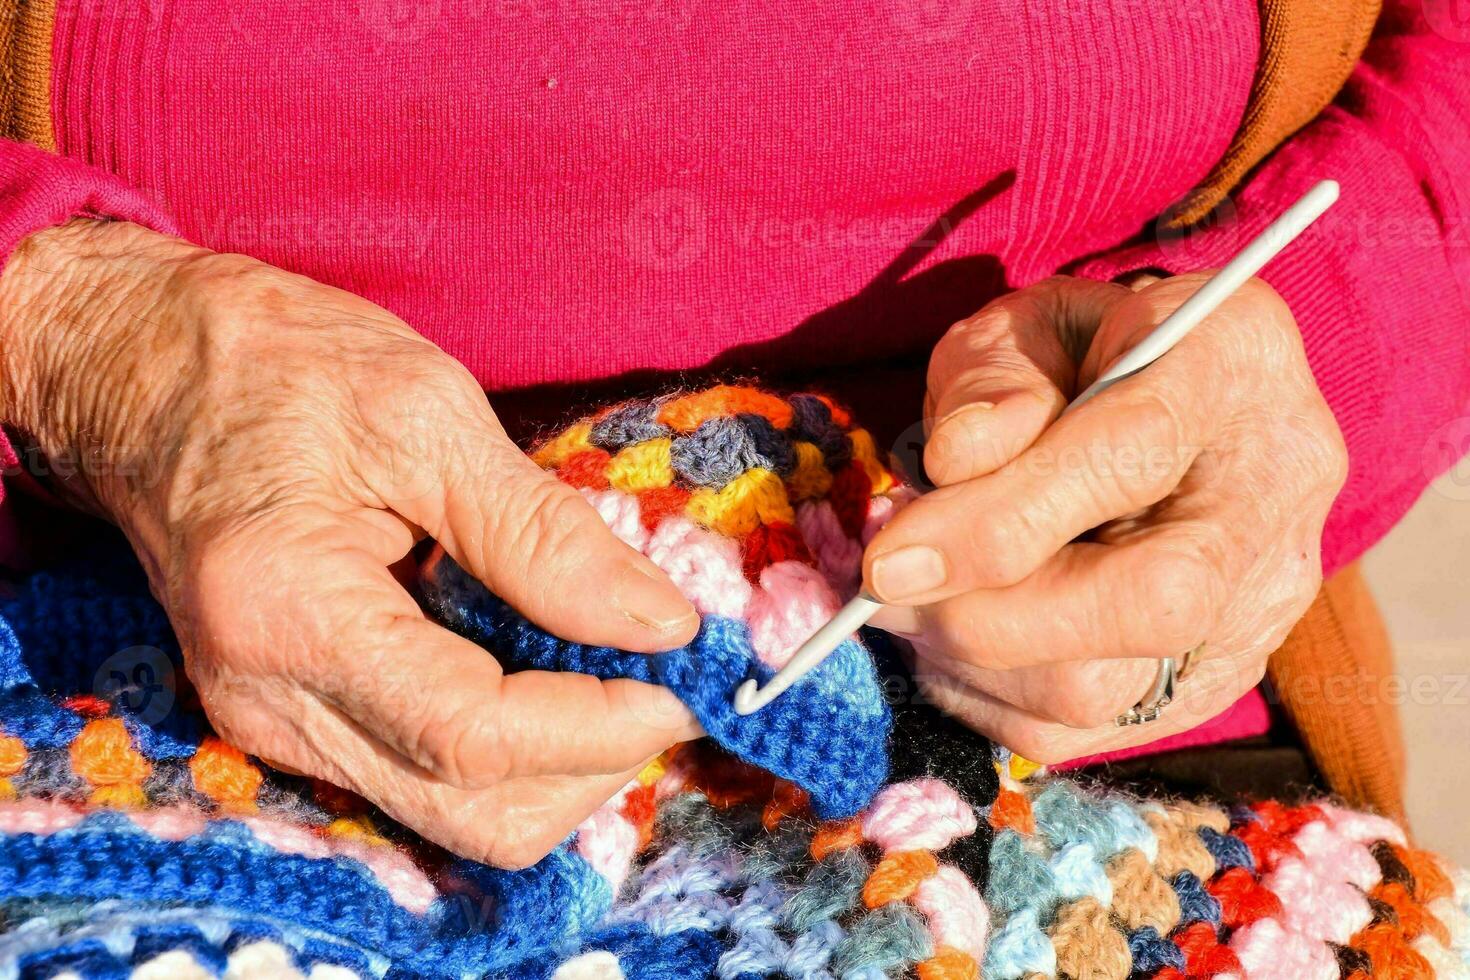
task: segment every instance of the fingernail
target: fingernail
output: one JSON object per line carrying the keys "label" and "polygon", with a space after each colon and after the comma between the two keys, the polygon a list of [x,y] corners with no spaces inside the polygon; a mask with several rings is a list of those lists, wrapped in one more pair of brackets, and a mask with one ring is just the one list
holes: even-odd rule
{"label": "fingernail", "polygon": [[899,548],[878,557],[872,565],[872,586],[880,599],[887,601],[900,601],[941,587],[948,578],[944,556],[937,550],[927,546],[913,545]]}
{"label": "fingernail", "polygon": [[672,633],[696,619],[696,614],[691,604],[669,582],[657,580],[652,573],[637,564],[628,564],[613,587],[613,599],[625,615],[641,625],[662,633]]}

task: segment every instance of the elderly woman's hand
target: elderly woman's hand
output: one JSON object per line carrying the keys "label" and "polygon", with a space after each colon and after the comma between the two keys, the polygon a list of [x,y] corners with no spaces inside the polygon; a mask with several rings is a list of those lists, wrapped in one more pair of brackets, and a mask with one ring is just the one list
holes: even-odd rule
{"label": "elderly woman's hand", "polygon": [[504,865],[523,865],[543,855],[655,754],[699,729],[668,691],[637,683],[531,671],[505,677],[490,654],[428,621],[392,571],[426,532],[491,588],[546,628],[571,639],[647,652],[688,642],[698,626],[694,610],[655,566],[615,539],[582,496],[537,469],[508,440],[470,373],[398,319],[360,298],[240,256],[218,255],[131,225],[81,221],[32,236],[13,256],[0,283],[0,349],[5,419],[28,434],[59,471],[67,460],[82,462],[60,491],[121,525],[141,558],[182,642],[188,673],[220,735],[247,752],[355,790],[398,819],[460,854]]}
{"label": "elderly woman's hand", "polygon": [[[1059,420],[1066,403],[1187,298],[1207,276],[1198,274],[1157,281],[1135,292],[1114,284],[1058,277],[1003,297],[949,331],[930,360],[926,416],[934,420],[923,460],[936,490],[906,508],[872,541],[866,552],[866,582],[889,606],[874,622],[914,640],[921,688],[939,705],[1031,760],[1053,762],[1154,739],[1198,725],[1223,710],[1261,679],[1267,658],[1308,606],[1321,583],[1320,538],[1325,518],[1346,474],[1346,454],[1337,426],[1313,379],[1292,314],[1270,286],[1252,280],[1160,361]],[[1201,644],[1194,667],[1159,720],[1143,726],[1119,728],[1113,720],[1143,697],[1158,673],[1157,657],[1179,656]]]}

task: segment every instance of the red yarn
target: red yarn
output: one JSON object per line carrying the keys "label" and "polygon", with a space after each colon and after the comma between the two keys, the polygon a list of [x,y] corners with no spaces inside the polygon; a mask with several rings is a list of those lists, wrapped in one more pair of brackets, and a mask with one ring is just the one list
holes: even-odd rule
{"label": "red yarn", "polygon": [[773,522],[769,524],[760,524],[742,541],[742,554],[744,575],[753,583],[758,582],[760,573],[772,564],[787,560],[797,560],[812,566],[815,562],[798,529],[793,525],[783,522]]}
{"label": "red yarn", "polygon": [[1232,834],[1242,840],[1249,848],[1253,856],[1258,872],[1263,874],[1273,869],[1280,860],[1285,857],[1301,858],[1300,850],[1288,836],[1274,832],[1264,822],[1246,821],[1244,824],[1233,829]]}
{"label": "red yarn", "polygon": [[625,796],[622,814],[629,824],[638,830],[640,851],[651,841],[657,805],[655,784],[639,785]]}
{"label": "red yarn", "polygon": [[828,494],[828,499],[844,532],[849,536],[860,540],[866,521],[872,488],[871,481],[860,463],[854,460],[834,474],[833,482]]}
{"label": "red yarn", "polygon": [[1242,967],[1234,951],[1220,943],[1214,927],[1207,922],[1196,922],[1176,932],[1171,938],[1185,955],[1187,976],[1193,978],[1211,977],[1223,973],[1242,973]]}
{"label": "red yarn", "polygon": [[1289,807],[1276,800],[1267,800],[1256,803],[1251,807],[1267,830],[1274,834],[1288,836],[1293,836],[1308,823],[1324,819],[1324,815],[1320,807],[1313,805]]}
{"label": "red yarn", "polygon": [[62,707],[91,719],[107,717],[111,713],[112,705],[105,699],[92,695],[80,694],[63,699],[60,703]]}
{"label": "red yarn", "polygon": [[610,485],[605,472],[611,458],[608,453],[600,449],[588,449],[579,451],[569,456],[556,471],[559,478],[564,482],[574,487],[598,490],[608,489]]}
{"label": "red yarn", "polygon": [[1275,917],[1282,914],[1282,906],[1279,897],[1264,887],[1244,868],[1231,868],[1217,876],[1207,885],[1207,890],[1221,904],[1223,923],[1232,928],[1239,928],[1266,917]]}
{"label": "red yarn", "polygon": [[636,495],[640,510],[640,521],[647,530],[654,531],[665,518],[683,513],[687,505],[690,495],[689,491],[673,486],[640,491]]}

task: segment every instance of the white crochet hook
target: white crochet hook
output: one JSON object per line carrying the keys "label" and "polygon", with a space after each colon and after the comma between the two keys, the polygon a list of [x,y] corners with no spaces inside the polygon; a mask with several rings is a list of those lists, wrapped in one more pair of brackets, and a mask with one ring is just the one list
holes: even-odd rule
{"label": "white crochet hook", "polygon": [[[1322,180],[1288,208],[1137,345],[1079,395],[1063,411],[1069,413],[1117,383],[1137,373],[1169,351],[1215,309],[1312,224],[1338,199],[1340,188],[1335,180]],[[848,637],[871,619],[884,604],[861,592],[809,638],[762,688],[755,679],[747,679],[737,691],[732,704],[737,715],[749,715],[768,705],[828,657]]]}

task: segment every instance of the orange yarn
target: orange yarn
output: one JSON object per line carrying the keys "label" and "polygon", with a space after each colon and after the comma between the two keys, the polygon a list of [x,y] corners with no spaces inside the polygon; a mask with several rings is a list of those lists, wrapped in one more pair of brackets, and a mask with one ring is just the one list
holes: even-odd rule
{"label": "orange yarn", "polygon": [[767,832],[774,831],[781,821],[788,816],[805,812],[809,806],[809,795],[799,787],[785,780],[775,780],[773,795],[762,810],[762,825]]}
{"label": "orange yarn", "polygon": [[778,429],[788,428],[792,419],[792,409],[786,401],[774,395],[751,388],[725,385],[721,385],[700,392],[674,399],[662,405],[657,415],[658,421],[681,433],[693,432],[706,420],[747,413],[763,416]]}
{"label": "orange yarn", "polygon": [[1002,788],[992,806],[989,818],[992,827],[997,830],[1010,829],[1029,837],[1035,833],[1035,825],[1029,802],[1023,795],[1014,791]]}
{"label": "orange yarn", "polygon": [[141,784],[152,772],[151,763],[133,747],[131,738],[120,718],[106,718],[90,720],[71,744],[69,751],[73,771],[95,787],[90,799],[95,805],[128,807],[145,805],[146,799]]}
{"label": "orange yarn", "polygon": [[256,810],[256,797],[263,779],[260,769],[248,761],[242,752],[214,736],[206,736],[188,763],[195,788],[226,810],[247,812]]}
{"label": "orange yarn", "polygon": [[1453,890],[1452,883],[1434,856],[1428,852],[1391,845],[1392,850],[1413,876],[1415,881],[1414,898],[1422,904],[1427,904],[1441,898],[1451,897]]}
{"label": "orange yarn", "polygon": [[863,888],[863,902],[870,909],[909,898],[924,880],[936,874],[940,866],[933,853],[926,851],[897,851],[886,855],[872,871]]}
{"label": "orange yarn", "polygon": [[939,946],[930,958],[917,964],[916,971],[919,980],[976,980],[979,976],[979,964],[968,954],[953,947]]}
{"label": "orange yarn", "polygon": [[1404,935],[1392,923],[1375,923],[1366,927],[1352,938],[1350,945],[1367,953],[1373,966],[1372,977],[1376,980],[1433,980],[1435,973],[1427,959],[1410,947]]}
{"label": "orange yarn", "polygon": [[1398,919],[1399,929],[1406,938],[1413,939],[1426,932],[1448,947],[1450,942],[1448,931],[1440,921],[1419,904],[1404,885],[1396,882],[1378,884],[1369,893],[1371,897],[1385,903],[1392,908]]}
{"label": "orange yarn", "polygon": [[864,840],[860,822],[855,818],[844,821],[832,822],[822,825],[814,834],[809,848],[813,860],[820,861],[830,854],[860,846]]}
{"label": "orange yarn", "polygon": [[27,752],[24,744],[20,739],[13,736],[0,735],[0,778],[6,778],[14,775],[22,769],[27,757]]}

